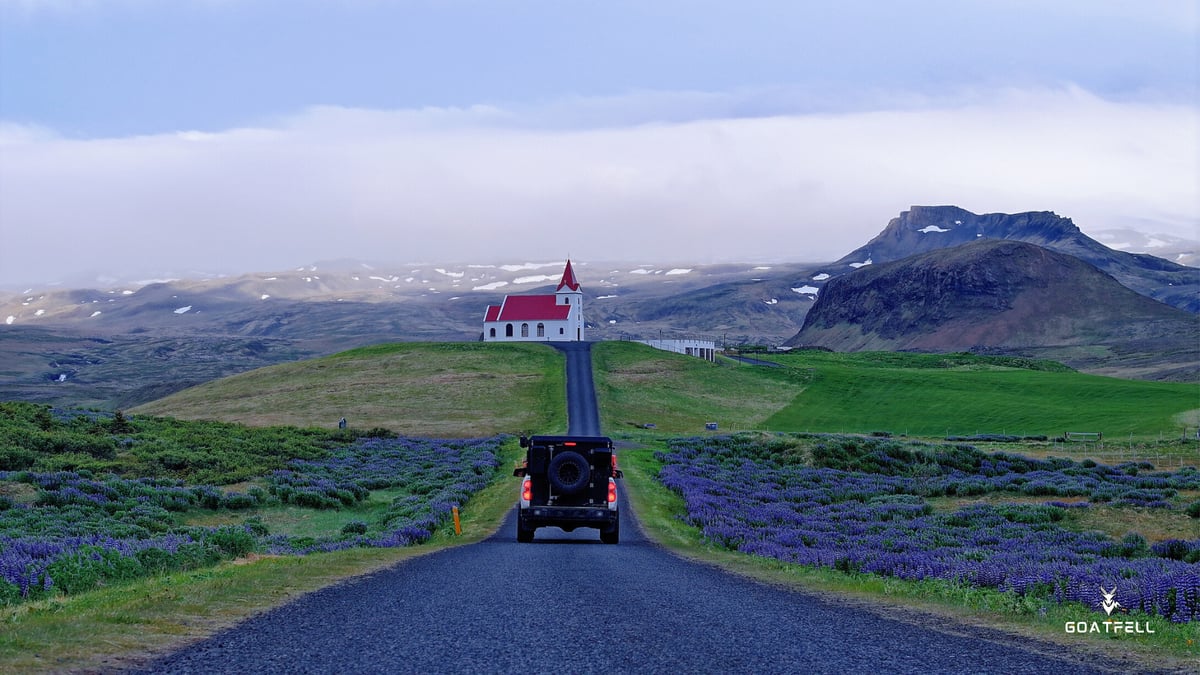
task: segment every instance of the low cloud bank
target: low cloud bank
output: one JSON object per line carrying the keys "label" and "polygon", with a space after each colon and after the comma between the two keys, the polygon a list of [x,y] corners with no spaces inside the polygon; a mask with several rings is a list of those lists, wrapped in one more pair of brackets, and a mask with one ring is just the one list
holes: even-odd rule
{"label": "low cloud bank", "polygon": [[[1086,232],[1128,226],[1194,238],[1198,218],[1197,110],[1189,105],[1107,101],[1078,88],[1000,91],[875,111],[656,121],[653,109],[683,105],[661,94],[630,95],[642,117],[617,123],[600,111],[605,123],[582,127],[554,122],[587,107],[586,102],[557,102],[539,110],[506,110],[494,107],[385,111],[320,106],[257,128],[104,139],[71,139],[40,128],[0,124],[0,284],[49,281],[85,271],[133,275],[195,269],[228,272],[261,270],[338,257],[464,261],[579,258],[710,262],[724,260],[829,260],[863,243],[910,204],[955,204],[976,212],[1051,210],[1074,219]],[[614,109],[613,99],[595,105]]]}

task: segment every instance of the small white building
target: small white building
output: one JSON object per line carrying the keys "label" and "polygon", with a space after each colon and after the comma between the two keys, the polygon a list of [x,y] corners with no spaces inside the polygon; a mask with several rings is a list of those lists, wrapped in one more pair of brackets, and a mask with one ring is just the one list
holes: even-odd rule
{"label": "small white building", "polygon": [[486,311],[483,327],[483,340],[503,342],[510,341],[536,342],[543,341],[584,341],[583,296],[580,285],[575,276],[570,260],[568,260],[561,279],[553,295],[507,295],[500,305],[489,305]]}
{"label": "small white building", "polygon": [[698,357],[711,362],[715,360],[716,347],[714,341],[687,339],[653,339],[649,340],[637,340],[641,343],[661,350]]}

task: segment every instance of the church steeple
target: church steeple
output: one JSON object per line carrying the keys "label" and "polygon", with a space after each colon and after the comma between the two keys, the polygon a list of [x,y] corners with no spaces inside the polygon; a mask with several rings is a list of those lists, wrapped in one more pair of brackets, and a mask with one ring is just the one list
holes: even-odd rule
{"label": "church steeple", "polygon": [[580,285],[575,276],[570,260],[568,259],[560,282],[555,291],[560,292],[565,287],[572,291],[577,292],[580,290]]}

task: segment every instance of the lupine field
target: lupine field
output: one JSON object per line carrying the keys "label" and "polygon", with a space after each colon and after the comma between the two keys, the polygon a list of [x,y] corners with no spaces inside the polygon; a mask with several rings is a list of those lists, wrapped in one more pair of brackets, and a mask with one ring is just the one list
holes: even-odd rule
{"label": "lupine field", "polygon": [[[396,438],[377,428],[360,437],[348,430],[250,429],[246,427],[57,410],[30,404],[0,403],[0,605],[84,591],[109,583],[172,571],[200,568],[249,554],[303,554],[362,546],[377,547],[403,546],[425,541],[452,513],[495,476],[502,439],[440,440]],[[317,511],[355,507],[379,489],[396,495],[388,506],[324,536],[292,536],[270,532],[257,513],[283,504]],[[187,518],[205,514],[244,515],[239,524],[210,527],[187,525]]]}
{"label": "lupine field", "polygon": [[[1136,531],[1119,538],[1071,525],[1074,515],[1086,509],[1133,509],[1176,517],[1197,525],[1187,529],[1200,535],[1200,471],[1190,467],[1175,471],[1156,471],[1146,462],[1107,466],[1086,460],[1032,459],[1010,454],[982,452],[968,445],[935,445],[884,438],[806,434],[766,436],[746,435],[675,440],[661,453],[660,482],[683,497],[687,522],[699,528],[708,541],[733,550],[799,564],[913,580],[934,579],[994,589],[1049,602],[1079,602],[1098,610],[1102,599],[1099,588],[1118,587],[1121,606],[1181,623],[1200,620],[1200,537],[1150,542]],[[931,501],[955,496],[968,503],[949,511],[935,509]]]}

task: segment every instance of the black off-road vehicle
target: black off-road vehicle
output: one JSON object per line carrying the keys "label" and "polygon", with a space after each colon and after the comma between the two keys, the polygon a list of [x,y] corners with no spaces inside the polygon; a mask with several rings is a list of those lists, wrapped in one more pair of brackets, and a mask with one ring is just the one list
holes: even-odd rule
{"label": "black off-road vehicle", "polygon": [[517,541],[532,542],[537,527],[554,526],[569,532],[581,527],[599,529],[601,542],[615,545],[619,540],[619,514],[616,479],[623,476],[618,468],[611,438],[596,436],[533,436],[520,438],[521,447],[527,448],[525,463],[514,470],[514,475],[523,477],[517,523]]}

